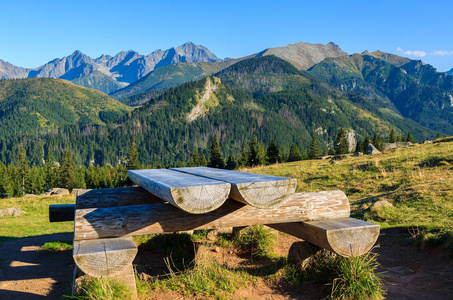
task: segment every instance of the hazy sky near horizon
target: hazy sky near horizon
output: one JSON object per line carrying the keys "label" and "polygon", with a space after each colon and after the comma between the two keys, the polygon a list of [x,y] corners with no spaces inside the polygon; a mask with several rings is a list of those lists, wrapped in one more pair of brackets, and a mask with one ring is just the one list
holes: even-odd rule
{"label": "hazy sky near horizon", "polygon": [[0,59],[22,67],[34,68],[56,58],[60,58],[79,50],[93,58],[105,54],[114,55],[121,51],[134,50],[142,54],[148,54],[157,49],[167,49],[190,41],[206,47],[220,58],[231,57],[240,57],[259,52],[270,47],[277,47],[299,42],[322,43],[334,42],[350,54],[379,50],[421,60],[434,66],[441,72],[453,68],[453,23],[451,19],[453,4],[452,0],[422,1],[385,0],[381,1],[303,1],[284,0],[276,1],[186,1],[108,0],[51,1],[18,0],[1,2],[2,15],[0,19]]}

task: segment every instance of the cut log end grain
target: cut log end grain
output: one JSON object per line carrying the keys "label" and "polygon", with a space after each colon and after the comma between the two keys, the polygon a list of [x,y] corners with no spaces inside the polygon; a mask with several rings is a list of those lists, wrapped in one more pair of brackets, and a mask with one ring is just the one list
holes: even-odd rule
{"label": "cut log end grain", "polygon": [[276,208],[286,203],[295,192],[298,180],[290,178],[266,175],[213,168],[201,167],[188,167],[186,168],[172,168],[172,170],[205,178],[226,182],[231,184],[231,189],[230,198],[237,201],[259,208],[267,209]]}
{"label": "cut log end grain", "polygon": [[172,198],[177,207],[187,212],[194,214],[200,214],[209,212],[218,209],[225,202],[229,195],[231,186],[225,183],[220,184],[203,186],[197,186],[172,189],[171,192]]}
{"label": "cut log end grain", "polygon": [[232,191],[230,197],[235,200],[251,205],[257,208],[269,209],[278,207],[286,203],[294,193],[296,189],[297,183],[296,179],[284,179],[286,180],[265,181],[261,182],[245,183],[238,184],[232,187]]}
{"label": "cut log end grain", "polygon": [[345,257],[356,257],[367,253],[373,246],[376,242],[379,235],[380,229],[379,225],[351,218],[340,218],[327,220],[277,224],[269,224],[270,227],[297,237],[322,248]]}
{"label": "cut log end grain", "polygon": [[113,277],[122,273],[131,265],[137,253],[137,248],[131,238],[132,237],[122,237],[120,238],[74,241],[73,258],[79,268],[87,275],[98,278],[104,278]]}
{"label": "cut log end grain", "polygon": [[131,180],[152,194],[168,202],[182,210],[194,214],[200,214],[212,211],[220,207],[227,199],[232,185],[228,183],[192,175],[172,170],[162,169],[151,169],[149,170],[129,170],[128,175]]}

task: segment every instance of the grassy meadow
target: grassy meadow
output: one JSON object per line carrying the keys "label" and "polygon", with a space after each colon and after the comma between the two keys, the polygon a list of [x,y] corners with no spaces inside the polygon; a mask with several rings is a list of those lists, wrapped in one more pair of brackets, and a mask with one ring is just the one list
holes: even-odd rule
{"label": "grassy meadow", "polygon": [[[453,138],[445,138],[431,143],[389,150],[380,155],[352,157],[333,163],[328,160],[311,160],[245,169],[241,171],[297,178],[298,183],[297,192],[329,190],[339,189],[345,192],[350,200],[353,217],[380,224],[381,228],[403,228],[413,235],[414,246],[426,245],[453,252]],[[262,228],[257,231],[249,230],[247,234],[239,239],[232,237],[221,237],[209,247],[223,247],[243,250],[249,242],[253,249],[266,249],[253,256],[257,259],[263,259],[269,262],[265,268],[252,269],[234,268],[213,262],[185,265],[175,269],[171,261],[179,250],[175,248],[175,241],[180,245],[203,239],[206,232],[181,240],[168,237],[151,236],[135,237],[135,242],[143,247],[160,248],[165,249],[168,266],[168,277],[156,277],[153,281],[137,279],[139,296],[144,299],[158,290],[162,293],[175,292],[185,296],[198,295],[208,298],[228,299],[234,294],[236,289],[261,281],[270,284],[281,282],[288,284],[298,284],[309,281],[318,282],[319,277],[331,283],[321,282],[331,287],[330,294],[331,299],[382,299],[382,283],[379,278],[366,275],[374,273],[377,267],[375,258],[372,253],[364,257],[353,259],[322,257],[314,260],[313,264],[304,270],[288,263],[286,256],[274,255],[272,250],[273,240],[279,238],[266,233]],[[73,222],[55,223],[48,223],[48,205],[53,204],[75,203],[75,197],[48,197],[39,196],[13,199],[0,199],[0,208],[11,207],[18,207],[26,211],[26,215],[15,217],[0,217],[0,242],[4,239],[73,231]],[[386,200],[394,205],[391,207],[367,210],[375,201]],[[360,279],[371,279],[370,283],[362,283],[373,288],[365,294]],[[350,276],[349,271],[359,274],[359,280]],[[124,299],[123,295],[112,299]],[[322,272],[329,272],[331,277],[327,276]],[[87,296],[91,293],[85,290]]]}
{"label": "grassy meadow", "polygon": [[[389,150],[380,155],[353,157],[339,161],[335,165],[328,160],[312,160],[254,168],[243,171],[296,178],[298,183],[297,192],[329,190],[339,189],[345,192],[350,201],[353,217],[380,224],[381,228],[403,227],[421,236],[431,236],[435,235],[445,240],[453,252],[453,174],[453,138],[446,138],[430,143]],[[380,200],[388,200],[394,207],[377,209],[370,212],[363,212],[373,203]]]}
{"label": "grassy meadow", "polygon": [[30,236],[36,236],[57,233],[68,232],[72,232],[74,226],[73,222],[64,222],[50,223],[48,210],[50,205],[57,204],[66,204],[75,203],[75,196],[70,195],[70,196],[61,197],[57,196],[41,196],[14,198],[6,199],[7,198],[0,199],[0,209],[11,207],[18,207],[27,213],[20,216],[8,216],[0,217],[0,242],[13,238],[18,238]]}

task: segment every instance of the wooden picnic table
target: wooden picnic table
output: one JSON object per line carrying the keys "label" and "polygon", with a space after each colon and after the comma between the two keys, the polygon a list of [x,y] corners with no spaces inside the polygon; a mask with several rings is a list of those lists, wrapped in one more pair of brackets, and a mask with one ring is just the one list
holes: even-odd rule
{"label": "wooden picnic table", "polygon": [[50,221],[74,221],[74,244],[73,257],[78,267],[87,275],[98,278],[119,276],[128,279],[131,287],[135,287],[132,264],[138,250],[130,237],[134,235],[170,233],[183,231],[205,229],[217,229],[227,227],[238,227],[263,224],[302,239],[310,243],[343,256],[350,257],[358,256],[368,252],[375,243],[379,234],[379,225],[350,218],[350,208],[348,199],[342,191],[330,191],[295,193],[296,179],[200,167],[194,168],[183,168],[129,171],[130,179],[142,187],[116,188],[80,191],[76,198],[76,205],[50,206],[49,211]]}

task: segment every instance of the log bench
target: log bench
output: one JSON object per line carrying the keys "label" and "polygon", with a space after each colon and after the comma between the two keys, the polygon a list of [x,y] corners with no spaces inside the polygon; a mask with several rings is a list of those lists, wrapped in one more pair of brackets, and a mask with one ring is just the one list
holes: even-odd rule
{"label": "log bench", "polygon": [[[379,236],[379,225],[350,218],[350,208],[348,199],[342,191],[330,191],[295,193],[295,181],[290,179],[270,178],[269,183],[260,176],[256,177],[257,185],[243,175],[206,168],[183,168],[179,170],[165,170],[166,176],[173,178],[183,178],[179,174],[197,177],[203,176],[201,181],[193,182],[186,177],[186,185],[191,185],[187,190],[178,180],[169,182],[167,178],[160,177],[137,171],[130,176],[141,182],[147,190],[140,187],[115,188],[94,190],[82,190],[78,192],[75,205],[49,205],[49,217],[51,222],[74,221],[74,245],[73,256],[77,266],[87,275],[99,278],[108,278],[112,277],[129,278],[126,282],[135,290],[135,282],[132,263],[138,251],[131,237],[135,235],[172,233],[193,230],[212,229],[258,225],[265,225],[302,239],[310,243],[345,257],[359,256],[369,251]],[[198,194],[205,200],[211,194],[216,200],[216,210],[205,204],[200,206],[194,196]],[[152,183],[142,183],[146,176],[152,176]],[[270,196],[260,202],[264,190]],[[208,182],[209,187],[205,188],[199,182]],[[209,208],[201,214],[202,206]],[[195,210],[191,205],[195,205],[199,211]]]}

